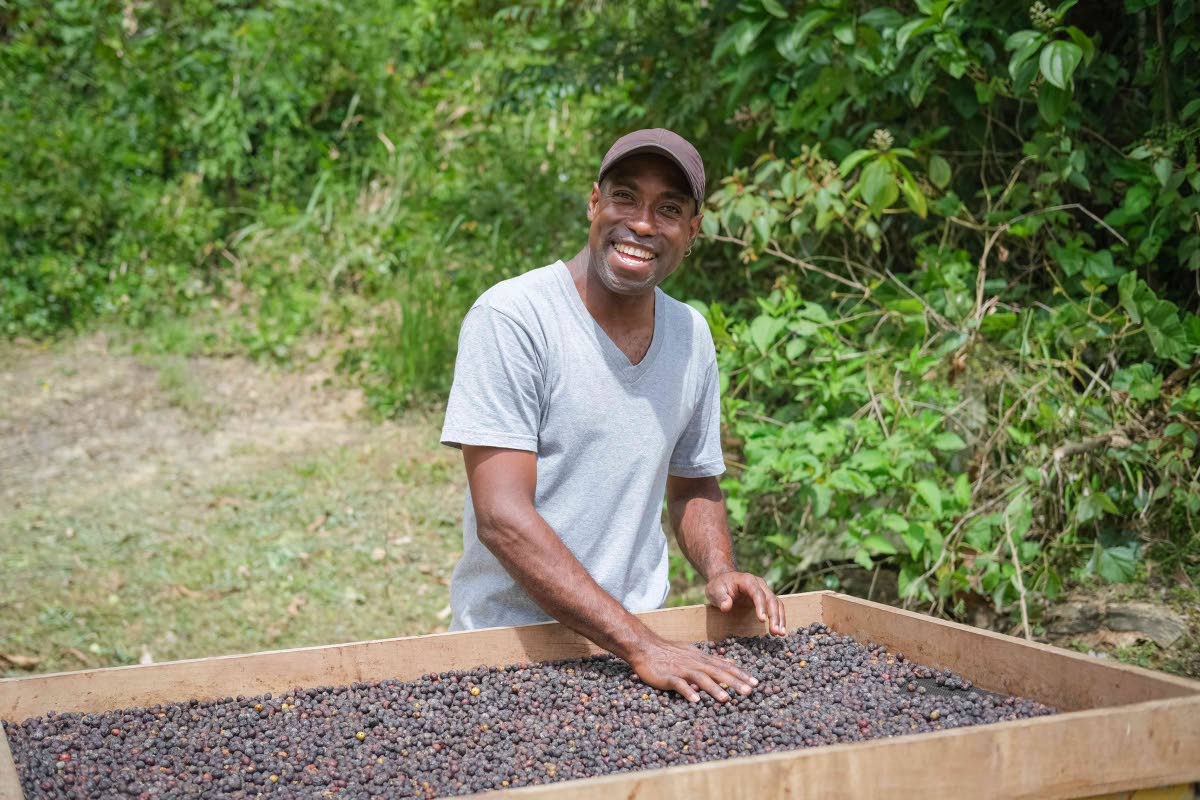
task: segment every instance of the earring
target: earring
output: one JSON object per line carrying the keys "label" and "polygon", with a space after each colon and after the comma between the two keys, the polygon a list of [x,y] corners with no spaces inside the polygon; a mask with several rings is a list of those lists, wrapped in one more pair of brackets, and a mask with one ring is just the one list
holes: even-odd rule
{"label": "earring", "polygon": [[689,245],[687,249],[684,254],[684,257],[687,257],[691,255],[692,251],[692,246]]}

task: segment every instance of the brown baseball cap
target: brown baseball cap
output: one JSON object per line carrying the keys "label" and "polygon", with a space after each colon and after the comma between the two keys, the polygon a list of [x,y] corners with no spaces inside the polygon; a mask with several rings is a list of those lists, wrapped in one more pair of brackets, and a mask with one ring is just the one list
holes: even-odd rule
{"label": "brown baseball cap", "polygon": [[689,182],[698,212],[704,202],[706,182],[703,163],[700,155],[694,146],[680,135],[667,129],[656,128],[637,130],[619,138],[611,147],[603,158],[596,182],[602,181],[605,175],[618,161],[633,155],[643,153],[655,153],[666,157],[680,167]]}

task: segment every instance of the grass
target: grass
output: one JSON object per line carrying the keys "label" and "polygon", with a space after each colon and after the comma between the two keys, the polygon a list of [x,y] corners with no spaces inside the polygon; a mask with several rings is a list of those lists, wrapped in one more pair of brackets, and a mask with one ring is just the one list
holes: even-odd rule
{"label": "grass", "polygon": [[[103,355],[67,344],[45,351],[0,354],[0,360],[31,389],[26,406],[10,408],[16,421],[35,426],[56,415],[80,414],[77,397],[87,394],[89,374],[109,369],[123,392],[110,400],[121,411],[132,393],[148,397],[142,416],[118,417],[140,434],[139,452],[111,462],[98,453],[88,465],[10,490],[0,508],[0,665],[6,676],[255,651],[434,632],[448,624],[448,577],[459,556],[463,477],[459,455],[437,443],[438,412],[413,409],[401,422],[373,424],[329,410],[336,390],[281,400],[296,385],[248,362],[211,361],[200,371],[191,360],[169,354]],[[250,374],[259,405],[225,407],[214,388],[214,369],[243,382]],[[53,379],[53,387],[79,380],[57,407],[40,400],[39,382]],[[218,457],[199,452],[224,436],[232,442]],[[311,430],[296,432],[296,420],[319,416]],[[143,374],[145,383],[131,390],[128,379]],[[163,455],[170,448],[196,451]],[[107,415],[93,427],[110,426]]]}
{"label": "grass", "polygon": [[222,413],[221,407],[207,399],[202,387],[190,370],[186,359],[178,356],[162,356],[155,359],[154,364],[158,372],[158,386],[165,396],[169,404],[179,409],[203,431],[207,432],[214,429]]}
{"label": "grass", "polygon": [[52,515],[32,510],[5,518],[6,579],[0,593],[0,651],[40,658],[39,672],[136,663],[144,656],[164,660],[423,633],[441,625],[450,571],[457,557],[458,516],[447,504],[445,460],[408,459],[388,475],[376,453],[344,449],[244,480],[204,487],[155,488],[111,499],[104,507]]}

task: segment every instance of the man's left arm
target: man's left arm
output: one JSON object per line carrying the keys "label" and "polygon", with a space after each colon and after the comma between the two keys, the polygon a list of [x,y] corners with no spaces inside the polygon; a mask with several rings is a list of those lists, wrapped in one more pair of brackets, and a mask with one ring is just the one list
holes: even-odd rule
{"label": "man's left arm", "polygon": [[705,580],[707,600],[721,610],[728,611],[740,597],[753,602],[758,618],[766,624],[768,633],[784,636],[787,632],[784,606],[762,577],[738,571],[734,562],[723,493],[715,476],[693,478],[669,475],[667,483],[667,503],[671,524],[683,554]]}

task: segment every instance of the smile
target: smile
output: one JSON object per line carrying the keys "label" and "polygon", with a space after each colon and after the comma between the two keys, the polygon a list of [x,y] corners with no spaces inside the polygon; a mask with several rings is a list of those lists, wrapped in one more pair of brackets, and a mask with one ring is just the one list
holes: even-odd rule
{"label": "smile", "polygon": [[613,244],[615,250],[625,256],[642,261],[648,261],[655,257],[653,252],[631,245],[621,243]]}

